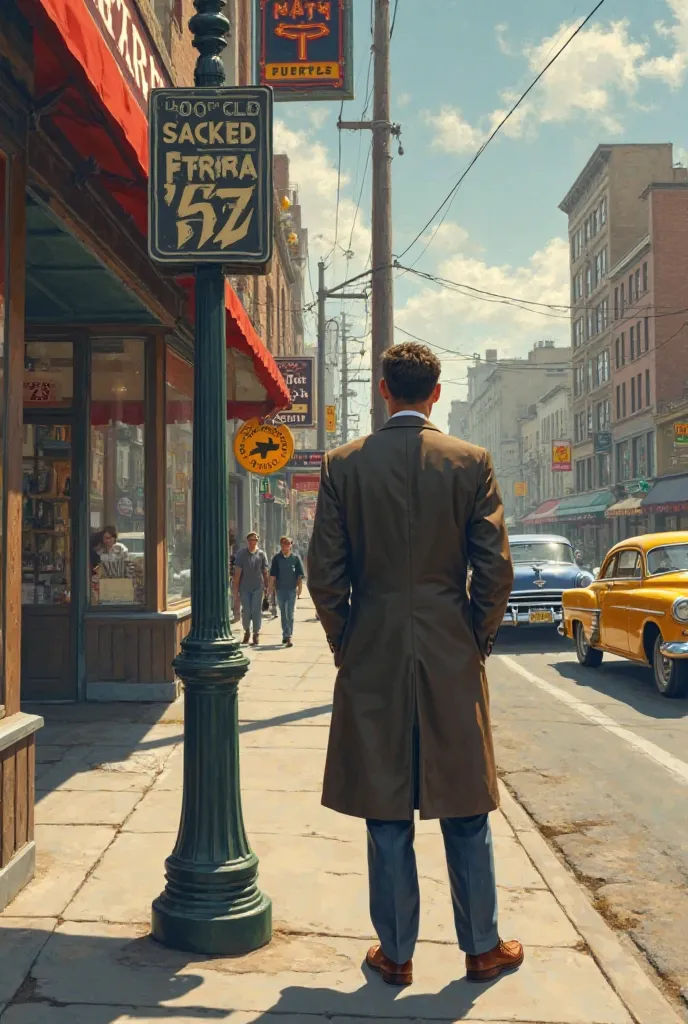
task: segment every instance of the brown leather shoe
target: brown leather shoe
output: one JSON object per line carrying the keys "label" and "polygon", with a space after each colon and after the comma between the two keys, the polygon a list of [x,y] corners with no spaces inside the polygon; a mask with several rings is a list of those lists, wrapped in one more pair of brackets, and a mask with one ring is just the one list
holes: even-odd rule
{"label": "brown leather shoe", "polygon": [[408,960],[405,964],[399,965],[385,956],[380,945],[375,945],[369,950],[366,956],[366,963],[371,969],[380,973],[384,981],[389,985],[404,986],[411,985],[413,980],[412,967],[412,960]]}
{"label": "brown leather shoe", "polygon": [[505,942],[501,940],[491,951],[478,955],[466,954],[467,981],[482,982],[493,980],[504,972],[517,969],[521,966],[524,960],[524,950],[522,944],[515,940]]}

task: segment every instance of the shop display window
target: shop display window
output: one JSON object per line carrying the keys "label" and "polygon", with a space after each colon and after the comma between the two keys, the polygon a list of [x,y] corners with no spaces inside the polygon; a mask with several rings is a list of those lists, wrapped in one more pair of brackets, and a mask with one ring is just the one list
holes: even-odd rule
{"label": "shop display window", "polygon": [[167,569],[167,599],[169,605],[190,600],[192,481],[193,439],[193,368],[168,348],[166,354],[166,527],[168,560]]}
{"label": "shop display window", "polygon": [[71,599],[72,525],[71,501],[72,497],[72,428],[67,425],[43,424],[25,424],[23,430],[22,460],[23,475],[22,570],[22,605],[69,604]]}
{"label": "shop display window", "polygon": [[145,584],[146,540],[145,515],[145,340],[108,338],[93,340],[91,369],[90,464],[90,542],[91,604],[100,606],[119,605],[143,605],[146,599]]}

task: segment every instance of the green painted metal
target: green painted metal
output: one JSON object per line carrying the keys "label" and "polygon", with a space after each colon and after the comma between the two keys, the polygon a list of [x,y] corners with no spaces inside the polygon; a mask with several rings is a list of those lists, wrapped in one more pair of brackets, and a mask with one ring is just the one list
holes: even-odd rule
{"label": "green painted metal", "polygon": [[[194,376],[193,495],[191,586],[193,624],[174,666],[184,685],[185,723],[183,806],[176,846],[166,862],[166,888],[152,906],[152,935],[160,942],[175,949],[208,954],[241,955],[269,943],[272,933],[272,905],[257,885],[258,860],[249,844],[243,821],[239,772],[238,685],[250,665],[231,633],[228,593],[228,519],[226,417],[226,354],[224,276],[220,266],[198,266],[196,276],[196,346]],[[223,85],[224,71],[221,56],[230,23],[222,13],[226,0],[193,0],[197,13],[189,22],[199,54],[196,70],[196,86]]]}

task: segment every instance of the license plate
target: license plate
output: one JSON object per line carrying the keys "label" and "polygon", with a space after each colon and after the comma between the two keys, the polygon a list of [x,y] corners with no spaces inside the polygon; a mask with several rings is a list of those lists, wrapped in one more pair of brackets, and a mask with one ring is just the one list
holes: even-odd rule
{"label": "license plate", "polygon": [[551,610],[531,610],[529,613],[529,619],[530,623],[553,623],[553,614]]}

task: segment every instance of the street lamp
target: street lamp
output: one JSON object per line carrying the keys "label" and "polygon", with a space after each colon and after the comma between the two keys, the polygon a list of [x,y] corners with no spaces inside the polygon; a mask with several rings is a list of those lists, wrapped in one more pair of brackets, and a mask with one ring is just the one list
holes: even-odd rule
{"label": "street lamp", "polygon": [[[231,632],[228,595],[227,399],[226,390],[225,277],[221,264],[202,264],[196,268],[191,591],[192,595],[191,629],[174,664],[184,686],[184,776],[181,821],[175,848],[166,862],[166,888],[152,905],[152,935],[160,942],[175,949],[210,954],[241,954],[258,948],[271,940],[271,902],[257,887],[258,861],[248,842],[243,822],[239,774],[238,685],[250,666]],[[225,77],[222,55],[230,25],[223,12],[226,0],[193,0],[197,12],[189,22],[198,54],[194,81],[197,87],[222,87]]]}

